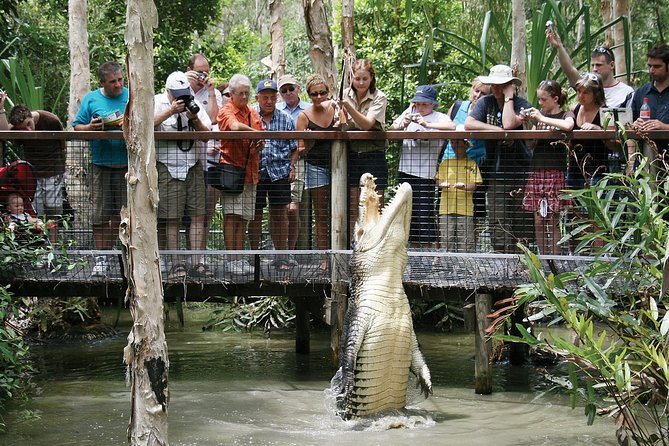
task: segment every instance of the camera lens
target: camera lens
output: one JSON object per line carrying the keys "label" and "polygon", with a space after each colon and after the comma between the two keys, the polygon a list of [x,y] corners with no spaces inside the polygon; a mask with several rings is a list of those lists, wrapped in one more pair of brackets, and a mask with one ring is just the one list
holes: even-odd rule
{"label": "camera lens", "polygon": [[206,74],[202,71],[198,71],[197,74],[198,72],[197,76],[198,80],[203,81],[206,79]]}

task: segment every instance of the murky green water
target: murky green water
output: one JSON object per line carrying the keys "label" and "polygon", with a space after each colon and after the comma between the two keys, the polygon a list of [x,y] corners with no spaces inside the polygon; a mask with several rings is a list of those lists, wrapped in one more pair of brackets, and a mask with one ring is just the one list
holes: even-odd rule
{"label": "murky green water", "polygon": [[[169,441],[171,445],[489,445],[616,445],[613,424],[607,419],[598,419],[594,426],[586,427],[582,407],[572,411],[565,398],[553,396],[534,399],[546,385],[537,368],[496,365],[494,394],[489,396],[478,396],[473,393],[473,335],[417,333],[433,376],[434,396],[416,405],[407,417],[365,424],[341,422],[327,411],[323,392],[335,371],[330,361],[329,332],[312,333],[311,355],[295,355],[293,333],[273,333],[269,340],[261,334],[232,334],[200,332],[201,323],[191,320],[184,330],[172,323],[167,330],[170,365]],[[125,445],[131,395],[125,384],[125,371],[121,357],[126,341],[124,335],[98,342],[49,346],[34,349],[41,374],[38,378],[39,392],[27,406],[40,417],[18,422],[16,412],[8,415],[9,432],[0,436],[0,445]],[[411,428],[387,429],[393,423],[408,424]]]}

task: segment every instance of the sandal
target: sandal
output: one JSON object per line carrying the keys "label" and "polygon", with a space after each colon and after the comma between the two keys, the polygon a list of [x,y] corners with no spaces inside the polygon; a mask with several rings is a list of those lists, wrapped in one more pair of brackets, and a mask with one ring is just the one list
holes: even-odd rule
{"label": "sandal", "polygon": [[209,278],[213,277],[212,271],[208,268],[206,264],[202,263],[197,263],[199,264],[195,265],[190,269],[189,274],[190,276],[200,278]]}
{"label": "sandal", "polygon": [[168,279],[178,279],[183,278],[187,276],[187,271],[186,267],[182,264],[175,264],[170,270],[169,274],[168,275]]}

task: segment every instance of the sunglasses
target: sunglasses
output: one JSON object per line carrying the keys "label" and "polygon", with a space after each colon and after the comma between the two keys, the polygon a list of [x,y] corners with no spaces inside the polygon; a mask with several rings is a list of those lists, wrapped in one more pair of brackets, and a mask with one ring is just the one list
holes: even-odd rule
{"label": "sunglasses", "polygon": [[286,94],[288,92],[292,92],[295,90],[295,86],[290,85],[292,86],[283,87],[280,89],[280,93],[282,94]]}
{"label": "sunglasses", "polygon": [[222,93],[222,96],[228,97],[229,98],[230,97],[230,93],[228,92],[224,92],[226,93]]}
{"label": "sunglasses", "polygon": [[317,97],[324,96],[324,97],[328,95],[328,91],[326,89],[325,91],[309,92],[309,96],[313,97]]}
{"label": "sunglasses", "polygon": [[593,53],[596,53],[605,54],[609,55],[612,60],[614,60],[614,55],[611,49],[601,46],[600,47],[596,47],[593,51]]}
{"label": "sunglasses", "polygon": [[583,76],[591,81],[596,82],[598,83],[600,78],[599,77],[599,76],[593,73],[587,73]]}

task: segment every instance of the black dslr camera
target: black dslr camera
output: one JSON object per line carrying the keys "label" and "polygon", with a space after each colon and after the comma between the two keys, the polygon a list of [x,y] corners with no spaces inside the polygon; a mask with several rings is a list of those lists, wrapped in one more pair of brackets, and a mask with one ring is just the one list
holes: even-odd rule
{"label": "black dslr camera", "polygon": [[191,112],[192,114],[196,115],[200,112],[200,108],[196,103],[194,97],[191,95],[184,95],[177,97],[176,100],[182,100],[187,110]]}

